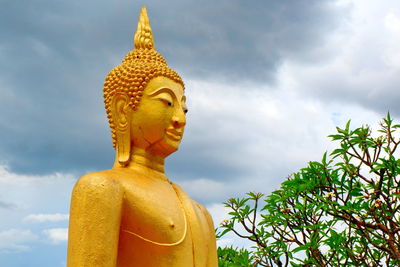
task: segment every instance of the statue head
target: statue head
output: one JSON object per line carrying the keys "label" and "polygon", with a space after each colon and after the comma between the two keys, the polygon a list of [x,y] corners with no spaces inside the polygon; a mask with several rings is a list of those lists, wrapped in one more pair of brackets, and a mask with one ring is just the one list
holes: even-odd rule
{"label": "statue head", "polygon": [[166,61],[155,49],[146,9],[143,6],[134,40],[134,49],[127,54],[121,64],[110,71],[106,78],[104,85],[104,100],[113,140],[113,145],[116,149],[118,161],[121,166],[128,164],[133,148],[138,148],[149,152],[157,156],[165,157],[177,150],[182,137],[186,121],[185,116],[187,109],[185,105],[184,84],[180,76],[173,70],[168,67]]}

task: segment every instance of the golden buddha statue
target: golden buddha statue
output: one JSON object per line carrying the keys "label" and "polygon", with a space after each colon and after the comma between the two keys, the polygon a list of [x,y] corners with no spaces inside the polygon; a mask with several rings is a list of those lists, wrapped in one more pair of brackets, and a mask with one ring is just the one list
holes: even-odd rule
{"label": "golden buddha statue", "polygon": [[113,144],[116,150],[116,159],[112,169],[88,174],[80,178],[74,188],[71,202],[67,267],[107,267],[144,266],[164,267],[217,266],[216,242],[213,224],[211,217],[205,208],[189,198],[179,186],[169,181],[164,172],[164,158],[177,150],[182,138],[186,121],[185,114],[186,110],[183,81],[176,72],[168,67],[164,58],[155,50],[150,25],[145,8],[142,8],[137,31],[134,38],[134,50],[128,53],[122,63],[109,73],[104,84],[104,100],[112,134]]}

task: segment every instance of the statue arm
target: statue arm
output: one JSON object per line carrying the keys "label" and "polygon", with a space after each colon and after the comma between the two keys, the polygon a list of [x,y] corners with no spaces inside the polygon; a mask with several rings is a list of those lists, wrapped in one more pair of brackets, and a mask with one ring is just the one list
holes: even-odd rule
{"label": "statue arm", "polygon": [[208,262],[207,266],[212,267],[217,267],[218,265],[217,250],[216,241],[215,230],[212,218],[208,211],[206,210],[205,209],[205,214],[207,218],[208,223],[210,228],[210,240],[209,255]]}
{"label": "statue arm", "polygon": [[207,221],[209,229],[209,250],[207,264],[208,267],[218,267],[217,249],[216,242],[215,230],[213,221],[211,216],[207,209],[200,204],[198,204]]}
{"label": "statue arm", "polygon": [[74,188],[71,201],[68,246],[67,267],[90,267],[94,266],[99,267],[116,267],[118,248],[119,233],[123,195],[123,191],[119,183],[114,180],[98,174],[89,174],[82,177],[77,183]]}

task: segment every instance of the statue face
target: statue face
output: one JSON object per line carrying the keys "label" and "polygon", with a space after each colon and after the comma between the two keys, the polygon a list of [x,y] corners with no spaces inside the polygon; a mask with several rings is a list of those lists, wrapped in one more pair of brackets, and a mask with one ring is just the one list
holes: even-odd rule
{"label": "statue face", "polygon": [[184,128],[186,121],[186,116],[187,108],[185,103],[186,99],[182,85],[168,78],[159,76],[150,80],[143,92],[137,111],[132,111],[131,118],[131,138],[134,146],[148,151],[156,155],[165,157],[177,150],[183,136]]}

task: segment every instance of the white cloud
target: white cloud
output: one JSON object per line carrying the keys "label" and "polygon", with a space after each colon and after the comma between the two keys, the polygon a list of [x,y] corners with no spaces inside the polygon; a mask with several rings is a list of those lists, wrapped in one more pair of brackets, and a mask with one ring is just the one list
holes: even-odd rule
{"label": "white cloud", "polygon": [[9,253],[20,252],[25,251],[30,249],[29,245],[28,244],[38,239],[37,235],[36,235],[30,230],[13,229],[9,229],[9,230],[0,231],[0,253]]}
{"label": "white cloud", "polygon": [[220,195],[226,195],[227,191],[227,186],[220,182],[212,180],[201,178],[202,179],[189,180],[185,180],[178,183],[188,194],[192,198],[197,199],[208,198],[209,201],[218,200]]}
{"label": "white cloud", "polygon": [[385,45],[386,49],[384,51],[384,59],[386,64],[394,68],[399,69],[400,67],[400,52],[398,48],[400,45],[400,12],[397,14],[390,12],[384,17],[384,24],[386,29],[385,33]]}
{"label": "white cloud", "polygon": [[69,218],[69,214],[66,214],[56,213],[54,214],[31,214],[27,216],[23,219],[23,221],[28,222],[39,223],[48,222],[52,222],[67,221]]}
{"label": "white cloud", "polygon": [[[0,208],[0,232],[12,228],[26,227],[26,223],[51,223],[58,227],[63,227],[68,219],[69,206],[72,188],[76,180],[72,174],[53,174],[41,176],[37,175],[28,175],[15,173],[9,170],[7,166],[0,165],[0,191],[1,201],[13,204],[15,208],[9,209]],[[31,231],[39,231],[40,226],[35,226]],[[40,236],[38,232],[33,233]],[[60,211],[57,213],[52,213],[55,211]]]}
{"label": "white cloud", "polygon": [[212,217],[214,222],[214,226],[217,227],[219,227],[220,223],[226,219],[230,218],[229,217],[228,212],[231,210],[222,204],[213,204],[206,207]]}
{"label": "white cloud", "polygon": [[56,173],[48,175],[38,176],[40,175],[29,175],[19,174],[11,172],[6,164],[0,164],[0,184],[8,185],[29,186],[33,184],[44,183],[53,183],[60,180],[70,179],[74,179],[74,176],[70,174],[60,173]]}
{"label": "white cloud", "polygon": [[216,160],[229,165],[243,166],[251,171],[273,165],[273,161],[279,159],[275,153],[285,154],[296,161],[294,150],[300,149],[303,159],[313,157],[318,147],[326,146],[326,135],[335,128],[331,120],[331,110],[329,110],[318,101],[310,100],[299,97],[288,88],[276,89],[264,86],[248,85],[247,87],[231,84],[206,83],[198,81],[191,81],[187,84],[193,89],[190,93],[193,123],[187,131],[192,141],[201,143],[208,146],[207,153],[211,160]]}
{"label": "white cloud", "polygon": [[[298,77],[294,74],[293,64],[279,71],[279,84],[276,89],[263,85],[256,86],[250,84],[246,85],[198,81],[187,81],[190,114],[186,134],[186,141],[190,140],[192,147],[207,149],[196,150],[191,153],[202,153],[201,158],[220,167],[220,172],[213,173],[213,168],[200,177],[180,177],[179,182],[191,197],[203,203],[218,202],[252,191],[268,193],[277,188],[288,175],[306,166],[308,161],[320,160],[325,151],[332,151],[337,144],[331,142],[327,135],[336,133],[336,126],[343,126],[351,118],[353,127],[358,127],[364,124],[377,124],[381,118],[380,114],[358,105],[345,105],[336,102],[328,103],[318,99],[304,96],[298,91],[300,84]],[[178,170],[175,175],[179,175]]]}
{"label": "white cloud", "polygon": [[[374,111],[383,114],[389,110],[393,113],[400,114],[400,110],[397,104],[400,94],[398,89],[400,66],[400,53],[398,48],[400,44],[400,7],[397,1],[390,0],[386,1],[348,1],[351,11],[349,17],[343,17],[341,26],[329,35],[325,43],[326,48],[320,56],[321,60],[312,64],[295,61],[290,58],[286,58],[280,70],[280,81],[292,80],[292,89],[301,99],[312,98],[325,104],[329,105],[333,103],[344,106],[363,106],[365,110]],[[359,115],[348,114],[352,118]]]}
{"label": "white cloud", "polygon": [[387,28],[394,33],[396,33],[400,31],[400,18],[396,15],[390,12],[385,16],[384,21],[386,28]]}
{"label": "white cloud", "polygon": [[218,240],[217,241],[217,246],[220,247],[229,247],[235,244],[236,243],[234,238],[222,238]]}
{"label": "white cloud", "polygon": [[50,228],[52,229],[47,229],[43,230],[43,232],[52,243],[57,244],[65,242],[68,240],[68,228]]}

